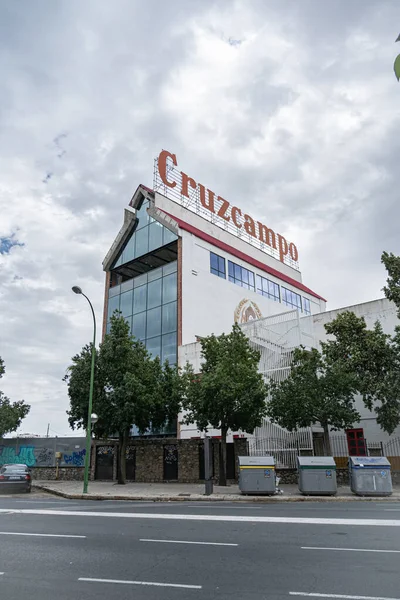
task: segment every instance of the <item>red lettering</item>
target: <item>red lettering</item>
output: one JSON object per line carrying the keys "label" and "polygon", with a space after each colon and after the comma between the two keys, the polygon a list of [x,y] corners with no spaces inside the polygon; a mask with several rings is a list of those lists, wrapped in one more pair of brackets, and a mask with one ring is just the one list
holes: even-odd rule
{"label": "red lettering", "polygon": [[241,228],[242,227],[242,223],[240,223],[237,219],[237,215],[242,216],[242,212],[241,211],[238,207],[234,206],[233,206],[231,210],[231,214],[232,220],[235,225],[237,228]]}
{"label": "red lettering", "polygon": [[256,229],[254,220],[248,215],[246,213],[244,216],[245,221],[244,226],[244,228],[249,235],[256,238]]}
{"label": "red lettering", "polygon": [[275,232],[271,229],[262,224],[263,223],[258,222],[258,224],[259,240],[263,243],[267,244],[272,247],[276,249],[276,239]]}
{"label": "red lettering", "polygon": [[169,152],[165,150],[162,150],[158,158],[158,169],[160,177],[164,184],[168,187],[173,188],[176,186],[176,182],[172,181],[172,182],[168,181],[167,176],[167,158],[172,159],[173,166],[177,166],[177,162],[176,155]]}
{"label": "red lettering", "polygon": [[185,173],[181,172],[182,182],[181,191],[182,195],[183,195],[189,198],[188,185],[189,184],[192,189],[196,189],[197,185],[196,181],[187,175]]}
{"label": "red lettering", "polygon": [[214,203],[215,195],[211,190],[207,189],[208,197],[208,201],[207,203],[206,196],[206,191],[205,187],[201,184],[199,184],[199,188],[200,202],[204,208],[208,209],[210,212],[215,213],[215,207]]}
{"label": "red lettering", "polygon": [[281,262],[284,262],[284,257],[287,255],[288,251],[288,246],[287,242],[285,238],[279,234],[278,235],[278,239],[279,255]]}
{"label": "red lettering", "polygon": [[298,251],[296,246],[294,243],[290,243],[289,248],[289,253],[292,259],[296,262],[298,261]]}
{"label": "red lettering", "polygon": [[217,214],[218,216],[222,218],[228,222],[230,221],[230,217],[226,214],[228,209],[230,205],[230,203],[221,197],[219,195],[217,200],[222,202],[221,206]]}

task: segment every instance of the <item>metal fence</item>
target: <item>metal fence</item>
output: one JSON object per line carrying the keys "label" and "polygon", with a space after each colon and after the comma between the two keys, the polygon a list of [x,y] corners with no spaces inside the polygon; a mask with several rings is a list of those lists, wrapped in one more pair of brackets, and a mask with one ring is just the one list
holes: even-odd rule
{"label": "metal fence", "polygon": [[248,451],[250,456],[274,456],[277,468],[296,468],[297,464],[297,456],[302,455],[313,455],[312,433],[310,429],[300,429],[294,432],[289,432],[275,424],[265,420],[262,426],[256,429],[254,433],[254,438],[248,439]]}

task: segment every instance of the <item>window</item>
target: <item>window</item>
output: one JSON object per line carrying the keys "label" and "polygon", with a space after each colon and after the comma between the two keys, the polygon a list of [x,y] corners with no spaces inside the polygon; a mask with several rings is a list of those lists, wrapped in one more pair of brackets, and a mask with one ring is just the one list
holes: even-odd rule
{"label": "window", "polygon": [[147,328],[146,332],[147,338],[158,336],[161,334],[161,307],[155,308],[147,311]]}
{"label": "window", "polygon": [[255,290],[254,273],[245,268],[230,261],[228,261],[228,276],[230,281],[240,286],[249,290]]}
{"label": "window", "polygon": [[161,344],[162,348],[162,355],[161,359],[163,363],[167,359],[171,365],[176,364],[177,356],[177,338],[175,333],[170,334],[162,335],[162,340]]}
{"label": "window", "polygon": [[146,310],[147,304],[147,285],[143,285],[134,289],[133,306],[133,314],[139,313]]}
{"label": "window", "polygon": [[148,282],[147,291],[148,289],[147,308],[151,309],[161,305],[161,297],[162,283],[162,279],[158,279],[149,283]]}
{"label": "window", "polygon": [[222,257],[212,252],[210,252],[210,272],[213,274],[225,279],[226,278],[226,274],[225,259]]}
{"label": "window", "polygon": [[302,308],[301,297],[300,295],[287,289],[283,287],[281,288],[282,292],[282,303],[283,303],[287,306],[289,306],[300,310],[300,312]]}
{"label": "window", "polygon": [[130,317],[132,314],[133,294],[133,290],[131,290],[121,294],[120,307],[121,312],[124,317]]}
{"label": "window", "polygon": [[119,310],[120,306],[120,295],[116,296],[114,296],[108,299],[108,321],[116,309]]}
{"label": "window", "polygon": [[349,454],[351,456],[367,456],[366,447],[366,442],[364,436],[364,432],[362,428],[352,429],[346,430],[347,441]]}
{"label": "window", "polygon": [[134,336],[138,339],[143,341],[146,336],[146,311],[132,316],[132,332]]}
{"label": "window", "polygon": [[149,251],[155,250],[163,245],[163,233],[164,227],[159,223],[155,221],[149,225]]}
{"label": "window", "polygon": [[177,300],[177,273],[173,273],[169,275],[162,278],[163,285],[163,295],[162,300],[163,304],[164,304]]}
{"label": "window", "polygon": [[274,300],[275,301],[280,302],[280,292],[279,285],[261,276],[257,275],[256,278],[257,289],[256,291],[263,296]]}
{"label": "window", "polygon": [[162,306],[162,334],[166,333],[175,332],[177,329],[177,301]]}
{"label": "window", "polygon": [[306,298],[303,297],[303,310],[305,314],[310,315],[311,315],[311,311],[310,300]]}

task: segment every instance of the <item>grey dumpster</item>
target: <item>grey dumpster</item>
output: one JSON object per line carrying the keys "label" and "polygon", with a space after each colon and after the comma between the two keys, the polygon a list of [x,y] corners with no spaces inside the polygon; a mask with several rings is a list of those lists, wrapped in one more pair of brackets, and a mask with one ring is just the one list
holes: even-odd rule
{"label": "grey dumpster", "polygon": [[352,457],[349,457],[349,471],[350,487],[352,492],[357,495],[364,496],[386,496],[392,494],[391,465],[386,457]]}
{"label": "grey dumpster", "polygon": [[333,457],[317,457],[313,456],[309,457],[302,457],[298,456],[298,486],[301,493],[305,495],[333,495],[337,494],[336,464]]}
{"label": "grey dumpster", "polygon": [[242,494],[256,494],[271,495],[275,493],[276,484],[275,483],[275,463],[274,458],[269,456],[259,457],[239,456],[239,487]]}

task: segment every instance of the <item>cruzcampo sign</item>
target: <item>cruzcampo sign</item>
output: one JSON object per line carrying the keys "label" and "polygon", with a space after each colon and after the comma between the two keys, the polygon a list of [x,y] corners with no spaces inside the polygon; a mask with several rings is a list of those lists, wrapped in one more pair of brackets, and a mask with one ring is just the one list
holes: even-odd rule
{"label": "cruzcampo sign", "polygon": [[[297,268],[298,252],[296,245],[261,222],[255,219],[237,206],[232,205],[229,201],[210,190],[179,169],[176,155],[163,149],[156,160],[155,182],[162,185],[166,196],[178,201],[183,205],[241,238],[245,232],[248,241],[252,244],[252,240],[257,241],[257,246],[268,253],[277,256],[279,260]],[[154,189],[158,192],[159,185],[155,185]]]}

